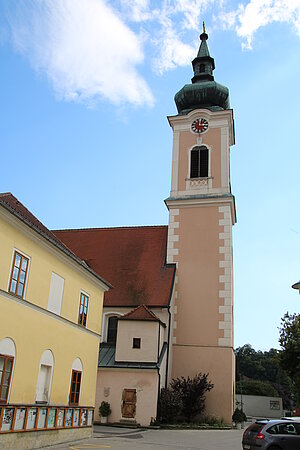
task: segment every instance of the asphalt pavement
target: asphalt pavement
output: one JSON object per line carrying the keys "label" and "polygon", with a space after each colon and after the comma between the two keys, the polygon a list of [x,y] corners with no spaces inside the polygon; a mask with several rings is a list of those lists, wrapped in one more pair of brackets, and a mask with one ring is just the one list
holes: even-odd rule
{"label": "asphalt pavement", "polygon": [[87,439],[66,444],[48,447],[42,450],[84,450],[93,449],[130,450],[230,450],[242,450],[241,443],[243,430],[173,430],[131,429],[105,426],[95,426],[93,438]]}

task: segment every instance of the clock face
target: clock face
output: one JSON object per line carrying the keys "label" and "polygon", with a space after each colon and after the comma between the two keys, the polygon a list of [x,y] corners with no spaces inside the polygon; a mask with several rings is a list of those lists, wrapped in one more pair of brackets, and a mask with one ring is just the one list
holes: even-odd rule
{"label": "clock face", "polygon": [[208,129],[208,122],[207,120],[203,118],[199,118],[199,119],[194,120],[191,126],[192,131],[196,133],[202,133]]}

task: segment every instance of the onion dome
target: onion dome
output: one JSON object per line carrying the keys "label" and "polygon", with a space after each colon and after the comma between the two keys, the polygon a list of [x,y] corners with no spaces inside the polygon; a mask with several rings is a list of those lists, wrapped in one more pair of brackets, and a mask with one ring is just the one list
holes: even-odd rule
{"label": "onion dome", "polygon": [[194,74],[193,78],[191,80],[193,84],[186,84],[175,96],[175,101],[177,108],[179,114],[185,114],[195,109],[205,108],[213,111],[216,110],[224,110],[230,108],[229,96],[229,92],[228,88],[214,81],[213,71],[215,67],[214,59],[210,55],[207,43],[208,37],[207,33],[205,31],[205,26],[203,21],[203,32],[200,36],[201,44],[197,56],[192,62]]}

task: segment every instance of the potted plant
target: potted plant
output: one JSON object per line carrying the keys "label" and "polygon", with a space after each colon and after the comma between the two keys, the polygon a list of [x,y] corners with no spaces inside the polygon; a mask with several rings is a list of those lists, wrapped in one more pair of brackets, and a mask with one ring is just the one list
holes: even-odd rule
{"label": "potted plant", "polygon": [[105,401],[102,401],[100,406],[99,409],[99,414],[101,417],[101,423],[107,424],[108,416],[112,413],[111,408],[109,403]]}
{"label": "potted plant", "polygon": [[238,430],[242,428],[242,424],[247,420],[247,418],[245,414],[242,409],[240,409],[237,407],[234,412],[232,417],[232,421],[234,422]]}

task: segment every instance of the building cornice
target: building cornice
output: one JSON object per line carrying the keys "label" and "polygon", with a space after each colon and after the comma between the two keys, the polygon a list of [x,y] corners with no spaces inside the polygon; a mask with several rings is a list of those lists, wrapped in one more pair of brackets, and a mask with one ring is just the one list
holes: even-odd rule
{"label": "building cornice", "polygon": [[58,321],[74,328],[81,332],[86,333],[92,335],[98,339],[100,339],[101,335],[91,330],[73,322],[70,320],[65,318],[35,304],[24,299],[20,299],[14,295],[4,290],[0,289],[0,298],[3,297],[8,300],[20,305],[25,308],[28,308],[47,316],[52,319]]}
{"label": "building cornice", "polygon": [[202,195],[193,195],[181,197],[170,197],[165,200],[165,203],[168,209],[178,208],[206,206],[213,206],[217,205],[220,206],[226,204],[230,205],[233,226],[237,222],[235,202],[235,198],[232,194],[212,195],[208,195],[204,194]]}
{"label": "building cornice", "polygon": [[66,248],[63,244],[59,245],[59,243],[53,240],[24,219],[18,214],[2,203],[3,208],[0,208],[0,217],[19,231],[43,247],[52,254],[73,269],[80,272],[83,276],[87,277],[90,281],[98,287],[101,287],[104,291],[108,291],[112,286],[91,269],[81,260],[74,254]]}
{"label": "building cornice", "polygon": [[169,116],[167,117],[168,121],[174,132],[181,131],[185,131],[190,130],[190,125],[192,121],[200,116],[207,119],[209,123],[209,128],[216,128],[229,127],[229,144],[230,146],[235,144],[234,122],[232,109],[217,111],[211,111],[207,109],[195,109],[185,115],[181,114],[182,115]]}

